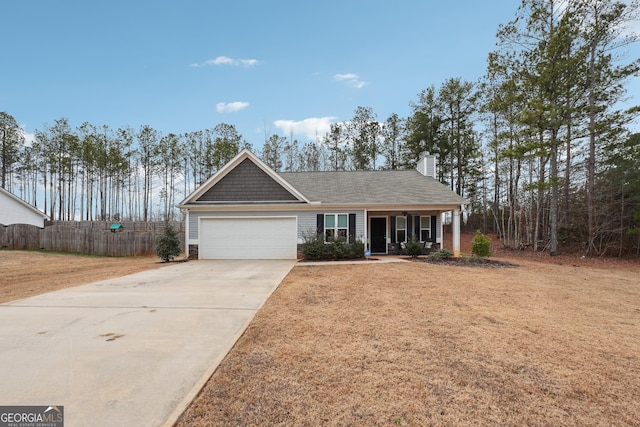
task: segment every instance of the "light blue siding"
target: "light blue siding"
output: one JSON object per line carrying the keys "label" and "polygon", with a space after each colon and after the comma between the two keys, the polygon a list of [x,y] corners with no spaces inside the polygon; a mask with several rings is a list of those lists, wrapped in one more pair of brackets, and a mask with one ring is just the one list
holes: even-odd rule
{"label": "light blue siding", "polygon": [[196,240],[199,238],[198,229],[198,222],[200,217],[249,217],[253,216],[257,217],[272,216],[296,216],[298,219],[297,223],[298,231],[297,229],[299,243],[303,242],[305,237],[315,234],[317,225],[317,214],[334,213],[356,213],[356,237],[360,239],[364,240],[364,211],[327,211],[319,210],[317,211],[281,211],[237,212],[203,211],[189,212],[189,240]]}

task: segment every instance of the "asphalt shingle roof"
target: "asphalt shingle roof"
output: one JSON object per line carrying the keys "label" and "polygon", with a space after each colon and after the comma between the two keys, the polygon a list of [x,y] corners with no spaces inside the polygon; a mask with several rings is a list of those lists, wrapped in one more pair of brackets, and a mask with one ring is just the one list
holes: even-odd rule
{"label": "asphalt shingle roof", "polygon": [[319,201],[326,204],[422,204],[445,205],[458,205],[467,203],[464,199],[433,178],[425,176],[415,170],[404,170],[400,171],[336,171],[314,172],[280,172],[279,175],[311,201]]}

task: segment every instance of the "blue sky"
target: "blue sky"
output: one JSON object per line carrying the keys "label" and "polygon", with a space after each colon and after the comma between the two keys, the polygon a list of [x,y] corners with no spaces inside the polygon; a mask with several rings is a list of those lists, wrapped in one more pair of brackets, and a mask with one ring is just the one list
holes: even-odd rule
{"label": "blue sky", "polygon": [[[464,0],[454,1],[400,0],[392,1],[328,0],[323,2],[247,0],[120,1],[18,0],[3,2],[0,34],[3,44],[0,72],[0,110],[10,113],[30,133],[65,116],[75,128],[84,122],[119,127],[149,125],[165,134],[202,130],[220,123],[234,124],[247,141],[260,148],[266,135],[277,133],[288,137],[291,129],[303,143],[326,132],[329,122],[349,120],[357,106],[371,107],[382,122],[393,112],[405,118],[421,90],[455,76],[473,82],[485,72],[487,54],[495,48],[497,26],[513,19],[519,0]],[[631,88],[630,95],[638,89],[637,81]]]}

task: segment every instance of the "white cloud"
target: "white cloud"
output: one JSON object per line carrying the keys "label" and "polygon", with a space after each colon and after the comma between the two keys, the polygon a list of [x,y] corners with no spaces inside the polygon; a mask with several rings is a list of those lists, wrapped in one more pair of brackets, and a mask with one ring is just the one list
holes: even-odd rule
{"label": "white cloud", "polygon": [[[640,35],[640,19],[633,19],[626,22],[625,26],[622,32],[623,36],[631,36],[631,37]],[[622,0],[622,4],[623,2],[627,7],[632,6],[632,0]]]}
{"label": "white cloud", "polygon": [[235,102],[226,103],[222,102],[216,104],[216,111],[219,113],[236,112],[246,108],[250,105],[248,102],[235,101]]}
{"label": "white cloud", "polygon": [[260,63],[261,62],[255,59],[241,59],[239,60],[241,64],[247,67],[250,67],[256,65]]}
{"label": "white cloud", "polygon": [[346,73],[348,74],[336,74],[334,77],[334,79],[339,81],[346,80],[355,80],[359,79],[359,75],[351,73]]}
{"label": "white cloud", "polygon": [[345,74],[337,74],[333,76],[334,80],[341,81],[345,82],[348,86],[353,87],[359,89],[365,86],[367,84],[360,80],[360,76],[356,74],[352,73],[347,73]]}
{"label": "white cloud", "polygon": [[209,65],[237,65],[237,63],[232,59],[228,57],[224,56],[219,56],[215,58],[216,59],[205,61]]}
{"label": "white cloud", "polygon": [[[620,32],[619,36],[623,38],[626,37],[634,37],[640,34],[640,20],[633,18],[635,19],[630,19],[625,22],[617,28]],[[556,5],[556,9],[560,15],[564,14],[568,6],[567,2],[560,2]],[[629,14],[629,10],[635,0],[621,0],[621,2],[629,8],[624,12]],[[612,6],[606,6],[607,8]]]}
{"label": "white cloud", "polygon": [[300,121],[286,120],[277,120],[273,122],[276,127],[281,130],[284,135],[289,135],[290,133],[297,134],[304,134],[308,139],[316,141],[316,135],[318,138],[322,138],[329,132],[331,123],[337,118],[334,117],[323,117],[319,118],[308,118]]}
{"label": "white cloud", "polygon": [[[251,67],[256,65],[260,63],[260,61],[253,59],[238,59],[230,58],[226,56],[219,56],[211,60],[208,60],[204,63],[207,65],[223,65],[238,66]],[[199,66],[196,63],[195,66]]]}
{"label": "white cloud", "polygon": [[22,131],[24,139],[25,145],[28,147],[32,146],[35,141],[35,134],[26,132],[26,125],[22,124],[21,123],[20,127]]}

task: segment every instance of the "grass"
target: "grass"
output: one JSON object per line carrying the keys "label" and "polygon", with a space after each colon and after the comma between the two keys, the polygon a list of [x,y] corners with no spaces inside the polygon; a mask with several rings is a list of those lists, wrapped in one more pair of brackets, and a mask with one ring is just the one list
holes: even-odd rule
{"label": "grass", "polygon": [[0,255],[0,303],[12,301],[70,287],[121,276],[160,267],[158,257],[104,257],[63,253],[55,253],[47,251],[29,251],[1,250]]}
{"label": "grass", "polygon": [[585,426],[596,425],[637,426],[640,422],[640,286],[637,266],[620,270],[541,264],[518,259],[518,268],[483,269],[412,262],[393,264],[370,264],[296,267],[275,292],[177,424],[181,426],[252,425],[486,425]]}
{"label": "grass", "polygon": [[39,254],[45,256],[56,256],[58,255],[70,257],[96,258],[105,258],[104,256],[75,252],[67,252],[50,250],[40,249],[16,249],[0,248],[0,251],[6,251],[6,253],[24,253],[28,254],[30,253],[35,254]]}

